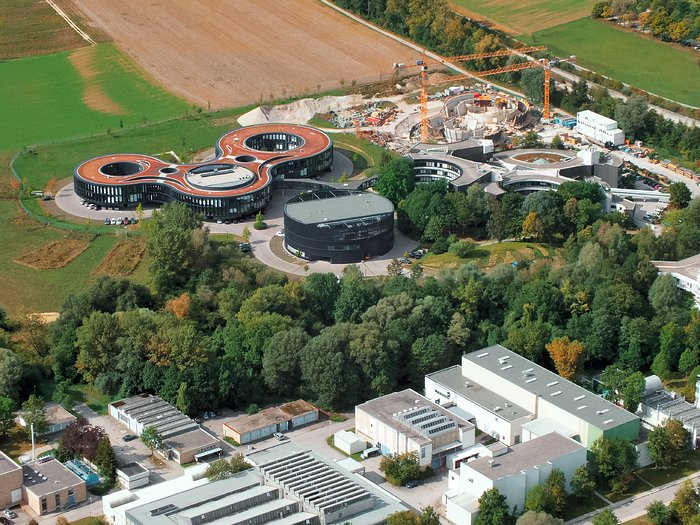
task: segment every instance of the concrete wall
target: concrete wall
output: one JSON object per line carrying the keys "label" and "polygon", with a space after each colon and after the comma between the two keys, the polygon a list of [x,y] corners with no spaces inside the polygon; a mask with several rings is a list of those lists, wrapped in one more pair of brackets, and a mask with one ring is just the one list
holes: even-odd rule
{"label": "concrete wall", "polygon": [[[19,503],[22,498],[22,493],[23,477],[21,468],[17,466],[17,468],[0,475],[0,506],[5,507]],[[8,459],[2,458],[1,461],[11,461]]]}

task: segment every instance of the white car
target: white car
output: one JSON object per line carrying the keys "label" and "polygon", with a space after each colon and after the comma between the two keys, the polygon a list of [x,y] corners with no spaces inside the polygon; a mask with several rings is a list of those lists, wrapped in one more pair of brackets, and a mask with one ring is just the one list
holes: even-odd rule
{"label": "white car", "polygon": [[18,517],[17,516],[13,511],[9,509],[5,509],[3,512],[4,516],[10,519],[14,519]]}
{"label": "white car", "polygon": [[116,225],[117,223],[117,219],[115,218],[111,218],[111,225]]}
{"label": "white car", "polygon": [[285,236],[285,232],[284,229],[281,229],[274,234],[279,237],[283,237]]}

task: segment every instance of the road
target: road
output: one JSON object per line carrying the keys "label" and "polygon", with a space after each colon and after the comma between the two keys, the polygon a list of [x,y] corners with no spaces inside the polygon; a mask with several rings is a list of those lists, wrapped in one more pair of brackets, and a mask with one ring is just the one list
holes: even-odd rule
{"label": "road", "polygon": [[[696,482],[700,477],[700,472],[697,472],[687,477],[668,484],[637,495],[617,503],[610,507],[622,523],[646,514],[646,508],[651,502],[659,500],[668,505],[672,501],[679,486],[686,479],[690,479]],[[566,522],[566,525],[592,525],[592,516],[605,509],[600,509],[594,513]]]}
{"label": "road", "polygon": [[693,197],[700,196],[700,186],[695,182],[686,177],[680,175],[658,164],[653,164],[646,158],[638,158],[626,153],[622,151],[616,151],[615,154],[621,157],[625,160],[639,167],[669,178],[673,182],[680,182],[685,183],[692,193]]}

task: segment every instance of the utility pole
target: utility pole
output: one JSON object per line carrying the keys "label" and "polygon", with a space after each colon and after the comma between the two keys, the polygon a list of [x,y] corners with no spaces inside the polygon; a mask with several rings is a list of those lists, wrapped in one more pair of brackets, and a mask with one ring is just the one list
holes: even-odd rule
{"label": "utility pole", "polygon": [[35,442],[34,425],[32,422],[30,425],[31,434],[32,452],[32,460],[36,460],[35,446]]}

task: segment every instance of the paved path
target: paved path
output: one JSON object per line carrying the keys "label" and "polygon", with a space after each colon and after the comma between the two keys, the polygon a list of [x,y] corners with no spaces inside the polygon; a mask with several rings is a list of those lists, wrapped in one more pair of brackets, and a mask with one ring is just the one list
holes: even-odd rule
{"label": "paved path", "polygon": [[[626,499],[607,507],[612,510],[622,523],[647,514],[645,509],[651,502],[659,500],[667,505],[672,501],[678,488],[683,481],[690,479],[696,481],[700,478],[700,471],[691,475],[645,492]],[[566,525],[592,525],[592,516],[606,509],[603,508],[584,516],[566,522]]]}

